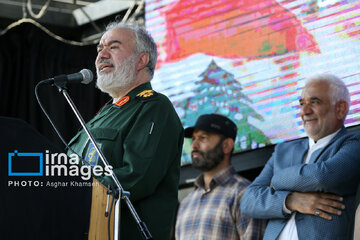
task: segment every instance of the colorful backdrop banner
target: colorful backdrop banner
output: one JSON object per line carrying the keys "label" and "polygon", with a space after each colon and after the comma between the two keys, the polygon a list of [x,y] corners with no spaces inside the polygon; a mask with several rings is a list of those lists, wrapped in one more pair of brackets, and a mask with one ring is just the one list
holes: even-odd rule
{"label": "colorful backdrop banner", "polygon": [[[155,89],[166,94],[171,99],[185,127],[193,125],[199,115],[207,113],[218,113],[226,115],[235,121],[238,127],[235,151],[244,151],[306,136],[301,124],[298,101],[305,78],[315,73],[329,72],[343,79],[350,91],[352,104],[345,126],[360,124],[360,25],[360,2],[353,0],[344,1],[334,0],[214,0],[146,0],[146,27],[157,43],[159,56],[156,73],[152,82]],[[191,142],[186,140],[182,161],[183,165],[190,162]]]}

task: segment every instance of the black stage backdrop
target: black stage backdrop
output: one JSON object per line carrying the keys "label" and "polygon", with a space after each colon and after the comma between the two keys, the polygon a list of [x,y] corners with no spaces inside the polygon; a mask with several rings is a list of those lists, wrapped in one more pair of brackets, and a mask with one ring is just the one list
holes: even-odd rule
{"label": "black stage backdrop", "polygon": [[[62,74],[69,74],[78,72],[84,68],[89,68],[95,75],[95,69],[94,64],[96,56],[96,45],[80,46],[71,45],[55,39],[33,24],[25,22],[7,31],[4,35],[0,36],[0,94],[1,98],[0,105],[0,116],[13,117],[23,119],[44,135],[51,141],[63,149],[64,145],[60,141],[50,124],[41,110],[36,100],[34,90],[35,86],[39,81]],[[40,98],[66,140],[69,141],[75,134],[80,127],[70,108],[61,93],[59,93],[55,87],[47,86],[42,86],[39,91]],[[95,80],[87,85],[79,84],[73,85],[69,85],[69,93],[85,120],[86,121],[90,120],[103,104],[110,98],[95,87]]]}
{"label": "black stage backdrop", "polygon": [[[49,148],[64,151],[64,147],[41,110],[36,100],[34,91],[35,85],[40,81],[61,74],[75,73],[86,67],[94,72],[94,63],[96,55],[96,45],[77,46],[55,39],[35,24],[24,22],[10,29],[0,37],[0,117],[7,117],[2,119],[0,128],[0,165],[1,169],[0,200],[0,239],[87,239],[86,232],[88,228],[91,192],[91,188],[51,188],[13,187],[8,184],[10,180],[31,180],[35,178],[27,177],[16,178],[8,175],[7,171],[8,161],[8,153],[17,150],[21,152],[42,151]],[[76,134],[80,126],[63,96],[59,93],[55,87],[47,86],[42,86],[39,91],[41,99],[45,107],[67,142]],[[111,98],[96,89],[94,81],[88,85],[78,84],[69,86],[69,93],[86,121],[90,120],[104,103]],[[69,181],[74,179],[45,177],[41,181]],[[26,122],[32,126],[26,127]],[[36,134],[37,130],[41,135]],[[45,136],[48,140],[41,136]]]}

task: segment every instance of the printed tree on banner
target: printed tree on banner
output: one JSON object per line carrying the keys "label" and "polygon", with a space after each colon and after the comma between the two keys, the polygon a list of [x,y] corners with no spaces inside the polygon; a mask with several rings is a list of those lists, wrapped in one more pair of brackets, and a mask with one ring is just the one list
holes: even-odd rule
{"label": "printed tree on banner", "polygon": [[193,97],[189,97],[185,101],[179,104],[185,111],[182,119],[185,120],[184,125],[186,126],[190,126],[194,124],[194,119],[197,119],[201,114],[216,113],[227,116],[237,124],[238,129],[237,140],[235,146],[236,150],[244,150],[253,149],[270,143],[269,138],[259,129],[249,123],[249,117],[264,121],[263,117],[254,110],[250,105],[252,102],[242,91],[241,85],[234,77],[234,75],[221,68],[212,60],[206,70],[200,75],[201,79],[194,83],[198,86],[193,91]]}

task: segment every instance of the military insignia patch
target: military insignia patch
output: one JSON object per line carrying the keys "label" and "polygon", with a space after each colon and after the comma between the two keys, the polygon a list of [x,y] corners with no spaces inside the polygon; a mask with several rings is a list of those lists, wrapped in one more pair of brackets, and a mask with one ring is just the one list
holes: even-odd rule
{"label": "military insignia patch", "polygon": [[143,91],[136,95],[136,96],[142,100],[146,100],[151,98],[157,95],[157,94],[158,93],[153,90],[145,90]]}
{"label": "military insignia patch", "polygon": [[127,103],[130,99],[130,97],[129,96],[125,96],[123,97],[114,104],[119,107],[120,107]]}
{"label": "military insignia patch", "polygon": [[[90,142],[88,148],[85,158],[85,162],[89,164],[91,166],[96,166],[98,162],[99,156],[98,152],[96,151],[95,147],[92,142]],[[98,147],[101,149],[102,145],[101,143],[97,143]]]}

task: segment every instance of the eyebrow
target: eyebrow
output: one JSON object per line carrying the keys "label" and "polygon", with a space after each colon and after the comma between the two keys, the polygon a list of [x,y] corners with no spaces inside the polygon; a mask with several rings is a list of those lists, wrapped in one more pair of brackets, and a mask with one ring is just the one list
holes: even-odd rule
{"label": "eyebrow", "polygon": [[121,41],[117,40],[112,40],[110,41],[106,44],[99,43],[97,46],[97,49],[104,45],[110,45],[116,43],[121,44]]}
{"label": "eyebrow", "polygon": [[[313,100],[317,100],[322,101],[320,98],[316,97],[310,97],[311,102]],[[305,101],[302,97],[301,99],[300,97],[299,102],[304,102]]]}

